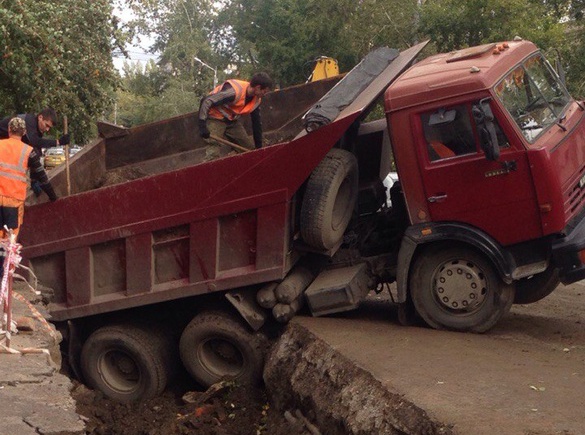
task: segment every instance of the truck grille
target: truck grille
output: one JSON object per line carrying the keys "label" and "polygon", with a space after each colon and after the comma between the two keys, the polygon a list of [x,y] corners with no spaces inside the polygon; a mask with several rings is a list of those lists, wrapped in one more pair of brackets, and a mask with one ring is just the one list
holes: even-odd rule
{"label": "truck grille", "polygon": [[[585,200],[585,166],[581,170],[577,179],[572,186],[568,191],[567,197],[565,203],[565,213],[567,221],[570,221],[581,209],[582,204]],[[584,182],[580,181],[584,179]]]}

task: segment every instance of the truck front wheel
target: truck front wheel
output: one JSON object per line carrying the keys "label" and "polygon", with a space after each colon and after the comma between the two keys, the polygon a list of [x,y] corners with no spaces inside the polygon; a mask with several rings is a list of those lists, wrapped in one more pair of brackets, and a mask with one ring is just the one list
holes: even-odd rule
{"label": "truck front wheel", "polygon": [[114,325],[101,328],[92,333],[83,345],[81,353],[81,370],[85,380],[92,388],[97,389],[113,400],[126,403],[145,400],[156,396],[163,392],[167,384],[172,364],[167,342],[162,334],[130,325]]}
{"label": "truck front wheel", "polygon": [[485,332],[495,325],[500,318],[509,310],[514,299],[514,286],[506,284],[500,279],[493,266],[484,256],[467,247],[450,247],[443,244],[428,247],[416,260],[410,276],[410,289],[413,302],[417,312],[428,325],[436,329],[446,329],[460,331]]}
{"label": "truck front wheel", "polygon": [[224,312],[206,312],[195,316],[183,331],[180,341],[180,354],[182,362],[191,376],[204,387],[208,387],[224,378],[228,378],[246,384],[255,384],[261,381],[264,359],[264,343],[261,336],[257,333],[249,332],[243,324]]}

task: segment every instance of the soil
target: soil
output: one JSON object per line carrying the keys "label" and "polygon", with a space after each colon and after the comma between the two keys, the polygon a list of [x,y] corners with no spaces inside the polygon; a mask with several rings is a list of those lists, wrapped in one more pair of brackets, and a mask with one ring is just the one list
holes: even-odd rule
{"label": "soil", "polygon": [[122,183],[128,181],[130,181],[150,175],[138,168],[126,167],[117,169],[111,170],[105,173],[103,177],[97,182],[95,188],[99,188]]}
{"label": "soil", "polygon": [[280,435],[302,433],[293,429],[283,415],[271,408],[263,390],[259,388],[241,386],[230,384],[221,385],[219,391],[213,394],[177,387],[175,391],[167,391],[161,396],[139,404],[120,404],[107,399],[101,393],[93,391],[78,383],[71,393],[77,402],[77,412],[86,418],[86,430],[88,435],[162,435],[175,434],[250,435],[269,434]]}

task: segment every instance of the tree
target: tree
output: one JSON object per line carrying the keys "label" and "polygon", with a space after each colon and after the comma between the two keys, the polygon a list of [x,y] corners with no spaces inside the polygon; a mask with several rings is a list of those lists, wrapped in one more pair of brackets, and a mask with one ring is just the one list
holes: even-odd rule
{"label": "tree", "polygon": [[415,41],[416,0],[232,0],[227,2],[217,20],[219,27],[223,29],[229,43],[222,46],[224,54],[248,74],[255,70],[264,69],[273,75],[283,87],[304,82],[310,74],[316,58],[323,56],[333,57],[337,60],[341,71],[349,71],[369,52],[374,48],[387,45],[403,49]]}
{"label": "tree", "polygon": [[220,24],[232,30],[233,38],[229,47],[233,59],[246,74],[251,74],[253,70],[265,70],[275,77],[282,86],[297,84],[306,80],[311,70],[311,60],[323,55],[336,58],[343,69],[356,64],[356,55],[349,48],[349,39],[344,30],[358,7],[355,0],[234,0],[228,4],[218,18]]}
{"label": "tree", "polygon": [[215,74],[210,69],[215,68],[217,76],[222,79],[226,64],[212,48],[213,28],[217,2],[208,0],[127,0],[126,4],[135,13],[135,19],[129,23],[130,31],[138,36],[147,34],[154,37],[154,43],[149,50],[158,55],[158,60],[149,64],[143,69],[138,66],[125,65],[122,81],[122,85],[117,94],[117,122],[129,127],[135,125],[154,121],[198,110],[200,98],[211,90]]}
{"label": "tree", "polygon": [[94,122],[112,102],[111,95],[116,85],[118,76],[113,67],[111,55],[113,43],[122,43],[124,38],[112,16],[112,8],[109,0],[94,0],[90,2],[81,2],[74,0],[0,0],[0,110],[3,115],[37,111],[47,105],[54,107],[59,113],[68,115],[74,139],[80,144],[88,139]]}
{"label": "tree", "polygon": [[567,83],[570,90],[576,97],[585,98],[585,0],[565,1],[568,5],[565,11],[567,12],[562,19],[567,19],[565,36],[567,41],[562,47],[558,47],[567,69]]}
{"label": "tree", "polygon": [[[195,59],[200,59],[216,70],[220,82],[229,77],[248,78],[255,71],[263,70],[271,74],[280,86],[289,86],[307,81],[316,58],[323,55],[337,59],[342,72],[348,72],[371,50],[382,45],[403,49],[423,39],[432,39],[435,49],[446,51],[489,42],[512,39],[517,35],[533,41],[542,49],[561,48],[564,60],[570,60],[567,76],[573,89],[585,82],[582,78],[583,41],[580,23],[584,0],[469,0],[462,2],[455,0],[153,0],[127,0],[137,14],[136,27],[140,32],[155,34],[155,44],[152,49],[161,55],[157,68],[143,72],[146,82],[156,81],[157,85],[141,91],[139,106],[132,100],[138,115],[133,120],[153,121],[168,114],[196,110],[200,97],[211,89],[214,72]],[[125,80],[125,93],[137,92],[135,76],[133,86]],[[572,29],[572,40],[567,29]]]}
{"label": "tree", "polygon": [[197,110],[200,97],[193,90],[192,84],[167,74],[151,60],[144,68],[137,64],[125,64],[121,85],[117,93],[117,111],[115,123],[129,127],[168,118]]}
{"label": "tree", "polygon": [[406,49],[419,41],[418,31],[419,9],[417,0],[362,0],[351,23],[347,25],[345,29],[356,52],[360,58],[369,52],[374,48],[382,46],[388,46],[399,49]]}
{"label": "tree", "polygon": [[430,38],[434,43],[439,51],[448,51],[479,44],[513,39],[515,35],[530,40],[545,52],[554,50],[561,54],[567,69],[567,83],[570,91],[577,95],[583,95],[585,78],[585,42],[582,19],[583,0],[469,0],[465,2],[454,0],[426,0],[421,8],[421,33]]}
{"label": "tree", "polygon": [[213,20],[216,15],[215,1],[209,0],[128,0],[129,5],[138,18],[131,23],[138,32],[154,35],[154,43],[150,51],[160,54],[158,64],[167,76],[183,82],[195,92],[209,92],[213,80],[213,74],[195,58],[202,59],[207,63],[215,66],[219,64],[219,59],[212,49],[210,41],[212,37]]}
{"label": "tree", "polygon": [[427,0],[421,8],[421,22],[420,31],[430,37],[440,51],[447,51],[489,42],[512,39],[517,35],[534,42],[545,49],[557,43],[562,39],[563,27],[557,18],[550,14],[542,2],[527,0],[469,0],[465,2],[454,0]]}

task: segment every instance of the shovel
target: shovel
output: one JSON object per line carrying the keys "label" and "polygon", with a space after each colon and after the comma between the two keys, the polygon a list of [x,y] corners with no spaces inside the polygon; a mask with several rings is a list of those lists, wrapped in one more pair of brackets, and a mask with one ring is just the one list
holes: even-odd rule
{"label": "shovel", "polygon": [[222,138],[215,135],[210,135],[210,138],[220,143],[231,147],[236,150],[240,152],[247,152],[252,150],[236,144],[227,140]]}
{"label": "shovel", "polygon": [[[68,144],[64,146],[65,157],[66,171],[67,194],[67,196],[71,196],[70,170],[69,163],[69,144]],[[67,115],[63,115],[63,128],[64,134],[68,134],[68,120]]]}

